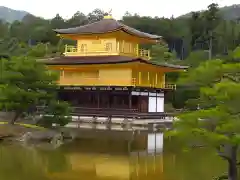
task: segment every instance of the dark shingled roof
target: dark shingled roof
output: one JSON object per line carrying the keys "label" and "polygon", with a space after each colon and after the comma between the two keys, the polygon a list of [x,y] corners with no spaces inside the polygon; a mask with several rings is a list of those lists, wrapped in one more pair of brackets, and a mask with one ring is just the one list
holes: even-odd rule
{"label": "dark shingled roof", "polygon": [[113,19],[104,19],[97,22],[92,23],[82,26],[72,28],[64,29],[55,29],[54,31],[59,34],[79,34],[83,35],[92,34],[99,34],[111,32],[119,30],[121,30],[129,34],[137,36],[142,38],[146,38],[154,40],[158,40],[161,39],[161,36],[148,34],[135,29],[121,23]]}
{"label": "dark shingled roof", "polygon": [[157,64],[148,60],[146,60],[139,58],[133,58],[125,56],[64,56],[55,58],[49,59],[45,59],[40,61],[48,65],[81,65],[100,64],[117,64],[134,62],[138,62],[152,65],[162,67],[166,67],[176,69],[188,69],[188,66],[183,66],[168,64]]}

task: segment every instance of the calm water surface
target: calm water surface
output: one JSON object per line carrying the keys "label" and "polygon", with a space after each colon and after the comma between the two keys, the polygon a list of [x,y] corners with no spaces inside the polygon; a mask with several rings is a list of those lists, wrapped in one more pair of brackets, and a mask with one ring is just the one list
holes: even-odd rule
{"label": "calm water surface", "polygon": [[184,152],[172,143],[170,142],[165,143],[164,154],[148,155],[141,151],[130,149],[127,142],[100,140],[97,141],[83,140],[76,142],[67,144],[56,150],[52,150],[47,147],[31,147],[25,148],[18,145],[12,145],[0,144],[0,179],[3,180],[129,180],[139,179],[146,180],[210,180],[214,176],[221,174],[225,168],[225,162],[222,162],[213,152],[202,149],[198,149],[191,152]]}

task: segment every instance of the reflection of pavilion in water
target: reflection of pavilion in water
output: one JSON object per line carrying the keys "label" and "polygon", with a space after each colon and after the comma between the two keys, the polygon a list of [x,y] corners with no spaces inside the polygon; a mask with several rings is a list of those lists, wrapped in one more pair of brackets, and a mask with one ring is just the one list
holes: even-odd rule
{"label": "reflection of pavilion in water", "polygon": [[[89,143],[80,142],[76,147],[70,147],[71,150],[66,153],[66,157],[70,167],[65,170],[66,171],[48,173],[48,177],[53,180],[106,180],[120,180],[147,179],[151,180],[160,179],[163,175],[163,169],[162,154],[149,154],[144,151],[130,152],[128,142],[110,142],[108,141],[94,142],[93,141]],[[134,145],[133,150],[140,149],[144,146],[141,144]],[[81,145],[85,145],[85,149],[83,146],[83,149]],[[120,148],[122,152],[118,152]],[[107,152],[110,149],[111,153]]]}

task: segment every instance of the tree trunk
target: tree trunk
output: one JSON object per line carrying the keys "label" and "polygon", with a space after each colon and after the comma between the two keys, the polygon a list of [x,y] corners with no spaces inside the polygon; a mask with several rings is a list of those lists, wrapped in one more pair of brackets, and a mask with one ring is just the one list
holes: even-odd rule
{"label": "tree trunk", "polygon": [[236,180],[238,179],[237,164],[237,151],[238,147],[236,146],[232,146],[230,150],[230,157],[231,157],[229,161],[228,162],[228,179],[231,180]]}
{"label": "tree trunk", "polygon": [[15,123],[22,113],[20,112],[15,112],[15,115],[14,116],[9,123],[9,124],[14,125]]}

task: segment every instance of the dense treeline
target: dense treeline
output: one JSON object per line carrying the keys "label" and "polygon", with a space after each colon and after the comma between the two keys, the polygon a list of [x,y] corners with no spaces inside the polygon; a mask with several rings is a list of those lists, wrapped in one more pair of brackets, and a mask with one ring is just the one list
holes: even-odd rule
{"label": "dense treeline", "polygon": [[[183,59],[187,58],[191,51],[196,50],[206,50],[210,49],[212,44],[212,49],[213,55],[220,54],[225,54],[234,49],[235,49],[240,42],[240,23],[236,20],[224,20],[219,13],[219,9],[217,4],[211,4],[206,11],[200,13],[196,12],[192,12],[192,17],[188,18],[162,18],[142,17],[136,14],[132,15],[133,14],[126,13],[121,20],[125,24],[145,32],[163,36],[168,45],[170,51],[176,51],[178,58]],[[61,45],[68,43],[75,43],[64,40],[60,40],[52,30],[56,28],[67,28],[86,24],[97,21],[103,18],[104,12],[99,9],[95,9],[94,11],[86,15],[80,12],[76,12],[70,19],[65,20],[58,14],[52,19],[48,20],[32,16],[33,15],[26,15],[21,22],[17,21],[13,22],[12,24],[4,23],[4,21],[0,21],[0,50],[1,54],[23,54],[29,45],[35,45],[38,43],[44,43],[49,46],[53,46],[52,52],[61,51]]]}

